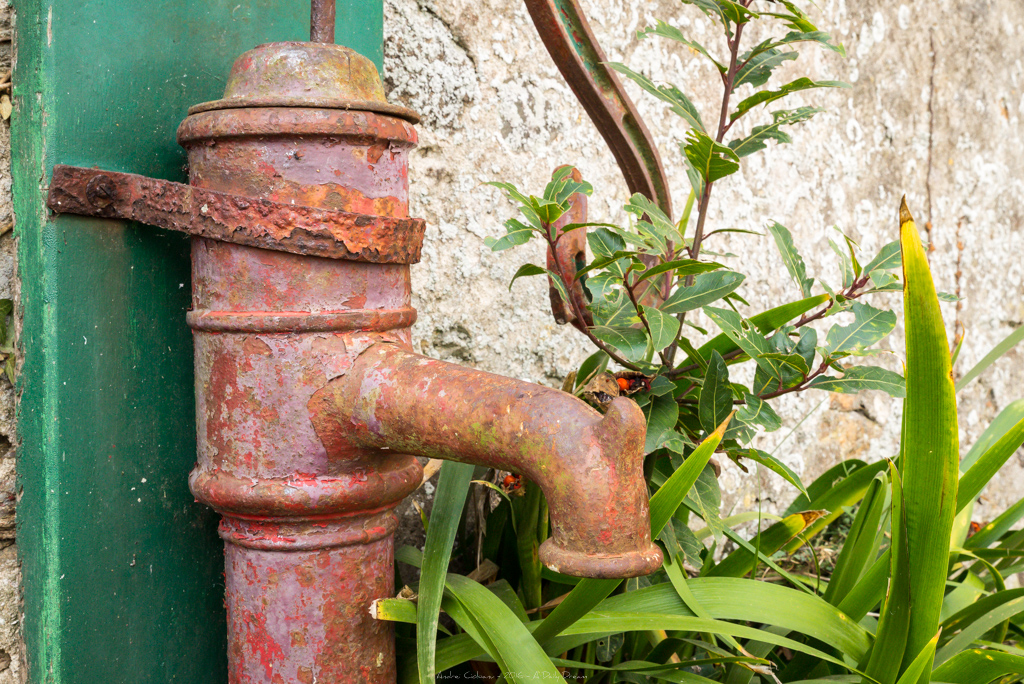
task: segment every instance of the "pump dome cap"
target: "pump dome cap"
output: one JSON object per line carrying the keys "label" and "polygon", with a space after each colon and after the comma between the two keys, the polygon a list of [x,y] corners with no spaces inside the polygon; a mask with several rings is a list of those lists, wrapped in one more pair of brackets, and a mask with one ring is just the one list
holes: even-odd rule
{"label": "pump dome cap", "polygon": [[371,60],[344,46],[324,43],[296,42],[278,42],[261,45],[241,55],[233,64],[222,99],[195,105],[189,109],[189,114],[215,110],[260,107],[300,107],[370,111],[393,116],[418,124],[419,116],[414,110],[387,103],[382,82],[375,65]]}

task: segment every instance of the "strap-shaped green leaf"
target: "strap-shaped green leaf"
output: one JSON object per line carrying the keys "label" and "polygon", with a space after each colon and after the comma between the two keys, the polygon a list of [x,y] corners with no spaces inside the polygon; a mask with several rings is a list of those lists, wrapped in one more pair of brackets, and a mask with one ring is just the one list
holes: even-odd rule
{"label": "strap-shaped green leaf", "polygon": [[878,553],[877,540],[881,518],[884,511],[887,487],[887,479],[882,473],[875,477],[864,496],[836,562],[835,567],[823,598],[834,605],[839,605],[875,559]]}
{"label": "strap-shaped green leaf", "polygon": [[932,670],[931,681],[949,684],[987,684],[1009,675],[1024,675],[1024,657],[994,650],[973,649],[959,654]]}
{"label": "strap-shaped green leaf", "polygon": [[913,592],[913,604],[903,665],[904,670],[936,633],[945,590],[950,536],[957,505],[959,447],[955,393],[951,372],[948,341],[931,273],[916,225],[904,201],[900,209],[900,229],[903,260],[907,367],[907,396],[904,409],[904,429],[899,467],[902,475],[910,562],[898,566],[900,574],[907,577]]}
{"label": "strap-shaped green leaf", "polygon": [[459,524],[474,469],[473,465],[447,461],[441,467],[435,501],[431,514],[424,550],[419,587],[419,609],[417,613],[417,656],[420,684],[432,684],[437,673],[434,669],[437,627],[445,579],[453,543]]}

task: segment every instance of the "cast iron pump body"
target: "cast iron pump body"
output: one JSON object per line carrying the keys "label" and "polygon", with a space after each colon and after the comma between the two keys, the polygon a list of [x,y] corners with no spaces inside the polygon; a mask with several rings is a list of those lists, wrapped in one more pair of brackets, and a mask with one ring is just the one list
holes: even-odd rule
{"label": "cast iron pump body", "polygon": [[232,69],[223,99],[193,106],[177,133],[189,155],[190,185],[90,169],[56,166],[47,203],[54,211],[124,218],[192,234],[192,309],[186,318],[194,333],[198,458],[189,482],[197,500],[219,511],[225,548],[230,681],[236,683],[324,682],[388,684],[396,679],[393,629],[370,615],[372,600],[393,596],[394,507],[423,480],[417,455],[466,462],[519,472],[541,487],[550,505],[553,536],[540,548],[541,561],[560,572],[592,578],[646,575],[661,565],[661,552],[650,540],[647,490],[642,471],[645,419],[633,401],[617,397],[604,416],[567,393],[434,360],[411,352],[410,264],[418,262],[425,224],[408,216],[408,152],[416,145],[415,112],[387,103],[373,62],[313,31],[327,42],[265,44],[240,56]]}

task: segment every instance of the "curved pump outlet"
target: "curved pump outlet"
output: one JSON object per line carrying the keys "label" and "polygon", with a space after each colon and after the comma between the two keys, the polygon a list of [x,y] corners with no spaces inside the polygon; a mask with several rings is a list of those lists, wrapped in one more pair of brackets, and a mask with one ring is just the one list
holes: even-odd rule
{"label": "curved pump outlet", "polygon": [[[419,261],[424,223],[408,216],[408,153],[417,143],[415,112],[387,103],[374,63],[346,48],[326,43],[290,43],[262,45],[236,59],[223,99],[195,106],[178,130],[178,141],[188,151],[190,185],[92,169],[55,166],[47,205],[55,211],[128,219],[192,235],[192,308],[187,317],[194,334],[198,456],[189,482],[196,499],[222,514],[219,532],[225,543],[229,683],[322,682],[392,684],[396,679],[393,626],[370,617],[370,603],[393,595],[395,507],[423,481],[417,456],[432,456],[520,472],[542,488],[549,502],[554,534],[540,549],[541,560],[561,572],[588,577],[627,577],[652,572],[662,558],[650,538],[646,484],[642,472],[645,417],[630,399],[617,399],[604,416],[565,393],[413,355],[410,265]],[[314,3],[314,35],[329,37],[329,0]]]}
{"label": "curved pump outlet", "polygon": [[[399,345],[379,343],[363,352],[349,371],[313,396],[310,407],[318,434],[343,457],[348,447],[390,451],[475,464],[520,473],[542,488],[550,509],[553,536],[540,547],[540,560],[551,569],[570,575],[598,578],[632,577],[651,573],[661,565],[662,553],[651,541],[647,489],[642,473],[645,420],[640,408],[629,398],[616,398],[603,416],[580,400],[564,392],[431,359],[402,349]],[[378,458],[389,451],[377,451]]]}

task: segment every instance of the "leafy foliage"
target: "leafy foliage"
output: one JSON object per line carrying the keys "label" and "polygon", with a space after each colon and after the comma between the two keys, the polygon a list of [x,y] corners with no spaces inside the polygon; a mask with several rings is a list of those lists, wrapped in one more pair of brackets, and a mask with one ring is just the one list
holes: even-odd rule
{"label": "leafy foliage", "polygon": [[[629,224],[561,224],[576,194],[590,195],[594,189],[563,166],[541,193],[532,196],[508,183],[492,183],[519,208],[519,216],[505,222],[505,234],[486,242],[498,252],[538,239],[553,253],[568,231],[586,229],[592,259],[572,267],[523,264],[511,279],[545,275],[596,350],[563,387],[603,411],[613,395],[625,394],[640,404],[647,421],[645,472],[651,489],[651,534],[665,548],[663,569],[649,577],[623,580],[574,579],[539,566],[536,549],[548,534],[547,506],[539,489],[528,482],[520,491],[493,497],[480,556],[498,568],[489,585],[445,572],[472,470],[450,468],[444,479],[445,501],[432,513],[425,554],[402,548],[397,557],[424,568],[417,602],[394,598],[376,603],[377,618],[418,625],[417,648],[408,650],[401,680],[411,684],[463,663],[496,663],[506,678],[584,678],[595,684],[673,682],[857,681],[896,684],[935,681],[983,684],[1024,678],[1024,590],[1007,590],[1005,576],[1024,570],[1023,500],[969,536],[972,503],[1024,440],[1024,400],[1008,407],[961,460],[950,354],[929,267],[910,211],[902,207],[899,239],[868,255],[843,233],[828,231],[838,271],[812,278],[789,230],[775,219],[765,226],[798,299],[753,313],[743,296],[746,277],[727,255],[708,251],[713,236],[736,229],[707,230],[712,190],[768,145],[791,143],[790,131],[822,110],[809,106],[771,111],[755,124],[760,108],[802,91],[845,84],[799,78],[776,87],[771,83],[779,66],[795,62],[799,43],[845,52],[791,0],[681,0],[719,25],[724,49],[721,55],[661,20],[638,34],[679,43],[712,64],[724,87],[721,111],[703,113],[678,84],[660,84],[620,63],[611,66],[668,107],[690,127],[679,147],[692,190],[682,217],[676,220],[647,198],[636,194],[624,205]],[[904,438],[900,453],[884,463],[843,462],[806,486],[787,464],[789,454],[756,449],[756,436],[781,429],[784,421],[772,404],[783,395],[807,391],[845,393],[879,390],[904,401]],[[723,454],[746,470],[753,463],[792,485],[796,496],[780,517],[749,510],[723,519],[714,453]],[[907,379],[872,360],[898,320],[875,293],[904,292]],[[849,521],[845,537],[827,568],[819,564],[815,544],[841,519]],[[1024,336],[1017,331],[964,377],[967,384]],[[763,41],[744,46],[744,29],[755,21]],[[438,606],[454,620],[455,634],[437,625]],[[756,521],[758,529],[750,540],[735,528]]]}

